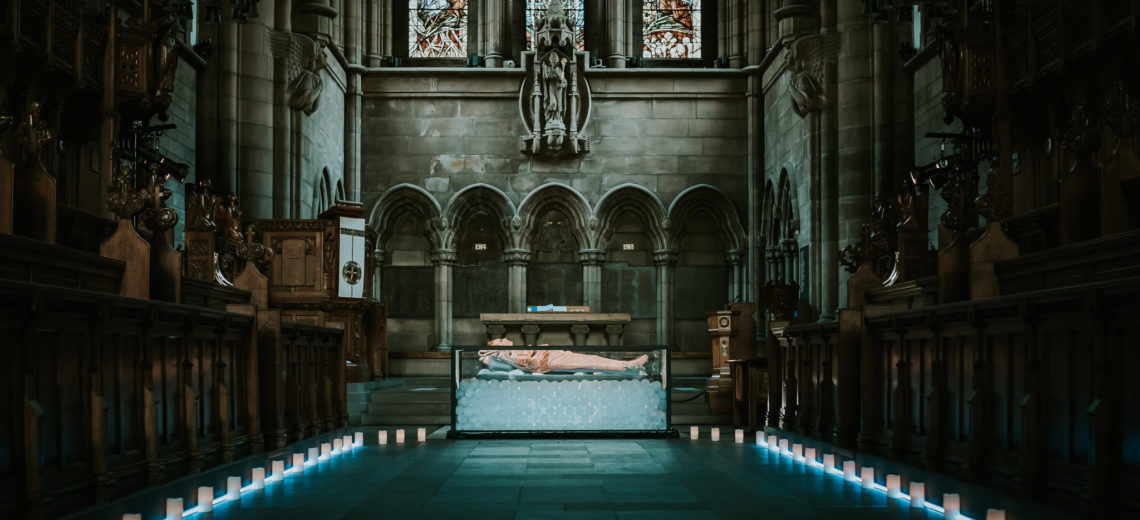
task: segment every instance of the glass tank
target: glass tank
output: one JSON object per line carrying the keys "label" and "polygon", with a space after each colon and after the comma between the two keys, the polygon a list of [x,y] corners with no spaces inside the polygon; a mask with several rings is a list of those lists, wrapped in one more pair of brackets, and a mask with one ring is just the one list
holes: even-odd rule
{"label": "glass tank", "polygon": [[478,347],[452,347],[452,436],[487,434],[599,433],[645,435],[671,433],[669,398],[669,352],[666,346],[538,346],[482,346]]}

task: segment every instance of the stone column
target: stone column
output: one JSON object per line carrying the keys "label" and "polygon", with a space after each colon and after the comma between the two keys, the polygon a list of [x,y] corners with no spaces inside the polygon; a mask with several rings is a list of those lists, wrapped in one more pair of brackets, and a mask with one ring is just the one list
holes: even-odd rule
{"label": "stone column", "polygon": [[657,267],[657,318],[656,343],[671,346],[674,340],[673,334],[674,314],[674,269],[678,256],[676,251],[667,249],[655,250],[653,256],[654,262]]}
{"label": "stone column", "polygon": [[743,285],[742,256],[740,250],[730,250],[725,252],[725,261],[729,269],[729,276],[727,302],[743,301],[743,293],[742,289]]}
{"label": "stone column", "polygon": [[479,48],[479,54],[484,56],[486,63],[486,67],[498,68],[503,66],[504,59],[509,56],[509,43],[510,39],[507,29],[510,25],[511,15],[510,0],[485,0],[479,4],[481,9]]}
{"label": "stone column", "polygon": [[[837,81],[838,171],[843,172],[838,178],[838,236],[839,248],[861,240],[861,226],[868,223],[874,189],[872,142],[872,95],[871,40],[870,21],[863,15],[861,2],[838,2],[837,14],[839,30],[844,38],[840,51],[837,69]],[[838,275],[839,302],[846,301],[846,281],[849,275],[844,272]]]}
{"label": "stone column", "polygon": [[347,62],[344,125],[344,195],[347,200],[360,201],[361,167],[361,121],[362,99],[361,76],[363,72],[363,64],[364,0],[345,0],[342,5],[344,6],[344,51]]}
{"label": "stone column", "polygon": [[603,14],[606,46],[601,50],[608,68],[625,68],[627,59],[631,52],[631,45],[632,39],[631,26],[633,3],[626,0],[603,0],[604,4]]}
{"label": "stone column", "polygon": [[[748,74],[747,106],[748,114],[748,176],[747,180],[748,202],[747,268],[746,273],[747,280],[743,297],[744,301],[755,301],[759,286],[763,278],[763,237],[761,231],[761,216],[763,200],[765,147],[763,81],[763,68],[750,66],[745,69]],[[762,24],[762,17],[752,23]]]}
{"label": "stone column", "polygon": [[373,251],[374,268],[372,274],[373,278],[372,287],[373,291],[372,293],[375,300],[381,301],[382,277],[382,266],[386,256],[386,251],[378,248]]}
{"label": "stone column", "polygon": [[872,195],[876,193],[890,196],[897,187],[894,181],[896,168],[895,164],[896,143],[894,139],[894,64],[899,58],[895,55],[893,22],[889,24],[873,24],[873,66],[874,82],[873,95],[874,153],[874,169],[875,183]]}
{"label": "stone column", "polygon": [[785,282],[794,282],[799,283],[799,279],[797,269],[797,243],[795,239],[788,238],[782,241],[782,249],[783,269]]}
{"label": "stone column", "polygon": [[820,149],[821,174],[820,197],[820,222],[816,225],[820,226],[820,242],[817,257],[821,267],[820,321],[829,321],[837,319],[836,314],[839,290],[839,271],[841,267],[838,262],[838,177],[837,156],[838,136],[836,106],[835,101],[837,93],[836,76],[837,63],[834,59],[829,58],[825,60],[823,82],[828,102],[824,105],[820,113]]}
{"label": "stone column", "polygon": [[769,246],[767,249],[767,253],[768,273],[767,280],[784,280],[783,272],[783,264],[781,251],[779,246]]}
{"label": "stone column", "polygon": [[439,342],[435,349],[441,351],[450,351],[452,341],[453,313],[452,305],[453,301],[452,270],[457,260],[457,256],[454,250],[446,249],[439,249],[431,253],[431,261],[435,267],[436,322],[437,337]]}
{"label": "stone column", "polygon": [[583,286],[583,295],[584,305],[589,306],[592,312],[598,312],[601,300],[601,266],[604,261],[605,255],[604,251],[597,249],[583,249],[579,251],[579,259],[582,266]]}
{"label": "stone column", "polygon": [[572,336],[572,341],[574,346],[582,346],[586,345],[590,331],[590,326],[586,324],[575,324],[570,327],[570,331]]}
{"label": "stone column", "polygon": [[527,267],[532,253],[525,249],[509,249],[504,252],[509,266],[508,291],[508,313],[522,313],[526,312],[527,276]]}

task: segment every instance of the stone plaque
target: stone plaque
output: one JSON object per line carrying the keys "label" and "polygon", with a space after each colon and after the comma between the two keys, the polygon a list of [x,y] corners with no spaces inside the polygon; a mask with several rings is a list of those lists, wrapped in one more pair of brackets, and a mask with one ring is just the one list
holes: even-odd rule
{"label": "stone plaque", "polygon": [[583,301],[582,269],[579,263],[546,263],[538,262],[529,264],[527,271],[527,293],[526,306],[551,304],[558,305],[581,305]]}
{"label": "stone plaque", "polygon": [[458,318],[478,318],[480,313],[503,313],[508,311],[507,291],[508,281],[508,265],[502,262],[484,262],[476,266],[456,266],[453,271],[453,317]]}
{"label": "stone plaque", "polygon": [[435,267],[431,266],[417,266],[415,267],[383,267],[382,272],[382,302],[388,306],[390,318],[421,319],[431,319],[434,315],[435,292],[433,284]]}
{"label": "stone plaque", "polygon": [[652,319],[657,317],[656,296],[656,266],[633,266],[623,263],[605,263],[602,272],[602,295],[600,312],[629,312],[634,319],[644,318]]}

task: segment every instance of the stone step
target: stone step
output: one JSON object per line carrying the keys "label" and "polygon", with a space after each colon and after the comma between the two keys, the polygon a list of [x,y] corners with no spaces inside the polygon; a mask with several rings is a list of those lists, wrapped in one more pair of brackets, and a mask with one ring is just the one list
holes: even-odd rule
{"label": "stone step", "polygon": [[379,415],[393,417],[397,416],[450,414],[451,409],[451,405],[450,401],[411,401],[407,402],[371,403],[366,415]]}

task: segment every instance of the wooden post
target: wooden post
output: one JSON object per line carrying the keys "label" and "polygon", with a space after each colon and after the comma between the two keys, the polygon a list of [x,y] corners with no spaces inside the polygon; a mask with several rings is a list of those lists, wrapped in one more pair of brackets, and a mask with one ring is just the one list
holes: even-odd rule
{"label": "wooden post", "polygon": [[153,299],[177,303],[181,303],[181,281],[182,277],[181,254],[173,249],[171,242],[172,229],[154,231],[149,245],[150,253],[150,273],[149,296]]}
{"label": "wooden post", "polygon": [[[190,358],[191,337],[192,327],[188,325],[183,332],[180,351],[183,358],[180,373],[179,382],[184,441],[187,454],[187,472],[196,473],[200,472],[201,466],[198,442],[196,405],[197,397],[194,385],[194,365]],[[192,321],[196,322],[198,318],[194,317]]]}
{"label": "wooden post", "polygon": [[838,360],[838,419],[836,444],[842,449],[855,449],[860,427],[860,353],[862,337],[862,309],[840,309],[839,315]]}
{"label": "wooden post", "polygon": [[90,326],[90,333],[88,337],[88,346],[90,350],[87,363],[89,413],[89,447],[91,451],[91,462],[94,492],[96,502],[106,502],[109,497],[109,480],[107,472],[106,449],[104,421],[104,400],[102,394],[103,373],[99,361],[98,344],[99,346],[98,331],[99,325],[97,321]]}
{"label": "wooden post", "polygon": [[893,408],[892,412],[894,426],[891,438],[890,451],[893,458],[903,460],[910,441],[913,424],[911,409],[911,386],[909,357],[905,351],[904,330],[898,328],[897,333],[900,349],[900,359],[896,364],[897,384],[893,394]]}
{"label": "wooden post", "polygon": [[147,468],[147,484],[152,487],[161,484],[161,470],[157,450],[157,418],[155,414],[154,377],[154,363],[150,356],[150,339],[149,332],[144,331],[142,338],[143,359],[139,360],[140,368],[140,394],[138,399],[140,412],[139,416],[142,423],[145,457]]}
{"label": "wooden post", "polygon": [[[254,318],[249,332],[242,342],[238,343],[239,352],[237,356],[245,356],[244,363],[245,373],[235,374],[242,379],[244,385],[245,401],[241,403],[234,403],[240,407],[239,413],[245,417],[248,436],[251,453],[261,453],[264,449],[264,443],[261,430],[259,390],[261,382],[259,364],[259,334],[261,323],[256,306],[247,304],[228,304],[226,310],[229,312],[250,315]],[[242,384],[235,381],[235,385]]]}
{"label": "wooden post", "polygon": [[126,263],[120,288],[120,295],[140,299],[148,299],[150,294],[149,288],[150,280],[150,246],[135,230],[130,219],[120,219],[115,232],[100,245],[100,255],[109,258],[117,259]]}
{"label": "wooden post", "polygon": [[963,301],[969,298],[970,252],[964,233],[954,231],[940,223],[939,228],[939,241],[941,246],[938,255],[938,303],[947,303]]}
{"label": "wooden post", "polygon": [[936,471],[940,465],[942,445],[942,439],[944,435],[944,397],[946,384],[944,370],[944,339],[941,333],[941,327],[933,326],[932,330],[936,347],[932,357],[930,372],[930,378],[931,390],[927,397],[929,414],[929,429],[923,459],[927,470]]}
{"label": "wooden post", "polygon": [[211,368],[214,373],[214,409],[219,431],[219,438],[223,462],[231,462],[233,458],[233,452],[228,395],[228,388],[226,383],[227,367],[224,356],[222,355],[224,342],[224,329],[219,327],[216,337],[216,355]]}
{"label": "wooden post", "polygon": [[256,363],[253,368],[258,374],[257,380],[261,382],[259,392],[264,391],[259,395],[255,394],[250,397],[260,411],[260,416],[264,422],[265,445],[268,450],[282,449],[287,443],[287,434],[285,426],[285,406],[286,390],[285,381],[282,377],[282,372],[289,369],[284,360],[282,351],[281,310],[259,310],[257,312],[257,328]]}
{"label": "wooden post", "polygon": [[16,191],[18,195],[14,197],[14,229],[16,233],[52,244],[56,243],[57,180],[48,173],[37,156],[31,158],[27,170],[15,179]]}
{"label": "wooden post", "polygon": [[268,309],[268,278],[260,272],[253,261],[247,261],[243,269],[234,280],[234,288],[243,289],[249,291],[251,295],[250,302],[258,309]]}
{"label": "wooden post", "polygon": [[25,501],[28,506],[29,510],[36,511],[40,508],[43,499],[41,491],[39,463],[39,424],[40,418],[44,413],[42,408],[36,400],[35,395],[35,375],[25,373],[23,380],[23,426],[22,430],[23,444],[24,486]]}
{"label": "wooden post", "polygon": [[982,235],[970,245],[970,300],[1000,296],[1000,281],[996,273],[995,264],[1000,261],[1019,257],[1019,245],[1007,236],[999,222],[991,221],[987,225]]}

